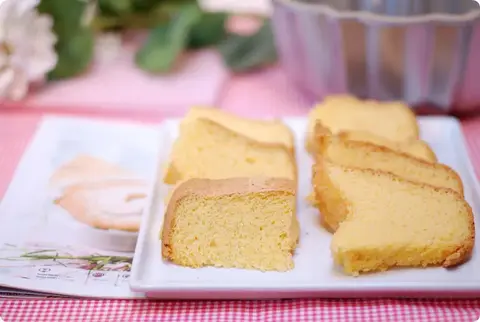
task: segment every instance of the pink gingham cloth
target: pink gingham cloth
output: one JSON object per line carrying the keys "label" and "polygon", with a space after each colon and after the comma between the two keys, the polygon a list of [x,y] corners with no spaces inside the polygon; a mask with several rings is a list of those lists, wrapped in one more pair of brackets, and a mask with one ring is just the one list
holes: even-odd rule
{"label": "pink gingham cloth", "polygon": [[34,322],[46,321],[131,322],[212,322],[304,322],[311,321],[328,322],[332,321],[347,322],[385,322],[389,321],[396,322],[406,321],[411,322],[476,322],[480,315],[480,300],[449,301],[445,300],[424,300],[420,301],[408,300],[390,300],[386,299],[372,300],[321,300],[307,299],[305,300],[249,301],[201,301],[193,302],[171,301],[115,300],[104,301],[98,300],[26,300],[4,301],[0,306],[0,314],[5,322],[29,321]]}
{"label": "pink gingham cloth", "polygon": [[[80,321],[109,322],[158,322],[162,321],[183,322],[215,321],[222,322],[270,322],[319,321],[323,322],[338,321],[372,322],[376,321],[385,322],[417,321],[422,322],[472,322],[480,319],[480,299],[456,300],[438,300],[426,299],[422,300],[396,299],[340,299],[336,300],[320,299],[279,300],[263,301],[175,301],[52,299],[39,300],[17,299],[1,299],[0,304],[0,316],[6,322]],[[3,195],[11,179],[14,170],[37,125],[41,118],[41,114],[0,114],[0,196]],[[480,118],[462,122],[473,163],[476,169],[480,171]]]}

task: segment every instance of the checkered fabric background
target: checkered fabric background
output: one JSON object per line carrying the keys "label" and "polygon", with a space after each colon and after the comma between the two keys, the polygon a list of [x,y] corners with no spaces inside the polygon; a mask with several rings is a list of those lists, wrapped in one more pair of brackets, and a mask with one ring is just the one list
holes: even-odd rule
{"label": "checkered fabric background", "polygon": [[[427,300],[391,299],[346,299],[332,300],[318,299],[259,301],[168,301],[57,299],[32,300],[24,299],[2,299],[0,303],[0,317],[6,322],[29,321],[27,322],[57,321],[127,322],[167,321],[184,322],[217,321],[227,322],[234,321],[246,322],[255,321],[271,322],[294,321],[340,321],[344,322],[355,321],[382,322],[386,321],[453,322],[474,322],[480,318],[480,299],[458,300]],[[0,197],[5,192],[14,170],[40,119],[41,115],[18,115],[13,113],[0,115]],[[472,160],[476,169],[480,171],[480,118],[462,122]]]}

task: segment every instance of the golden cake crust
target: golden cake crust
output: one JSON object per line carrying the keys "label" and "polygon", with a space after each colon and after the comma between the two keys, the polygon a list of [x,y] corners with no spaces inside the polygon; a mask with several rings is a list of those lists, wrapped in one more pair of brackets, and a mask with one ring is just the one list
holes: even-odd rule
{"label": "golden cake crust", "polygon": [[328,148],[331,143],[335,140],[337,140],[343,144],[348,148],[362,147],[369,151],[383,153],[392,157],[392,159],[396,157],[400,157],[404,160],[412,163],[420,165],[426,168],[435,169],[446,172],[453,178],[456,183],[455,188],[451,187],[450,188],[463,196],[464,194],[464,189],[462,180],[456,171],[446,165],[439,163],[432,163],[403,152],[393,150],[387,147],[377,145],[367,142],[344,140],[337,137],[323,137],[318,139],[320,140],[320,145],[316,154],[316,158],[321,158],[324,153]]}

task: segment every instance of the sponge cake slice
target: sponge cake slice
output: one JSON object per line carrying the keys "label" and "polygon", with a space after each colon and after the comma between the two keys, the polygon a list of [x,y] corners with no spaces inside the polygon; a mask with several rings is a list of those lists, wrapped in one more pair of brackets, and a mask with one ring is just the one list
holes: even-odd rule
{"label": "sponge cake slice", "polygon": [[339,227],[332,238],[331,249],[335,262],[341,266],[347,274],[356,275],[363,272],[383,271],[393,267],[424,267],[433,265],[447,267],[462,263],[470,257],[474,245],[475,233],[472,210],[460,194],[452,190],[409,181],[394,175],[377,170],[353,168],[339,165],[320,159],[315,166],[313,182],[316,193],[320,194],[328,190],[332,194],[328,201],[331,208],[342,213]]}
{"label": "sponge cake slice", "polygon": [[183,266],[195,267],[212,266],[217,267],[283,271],[291,270],[295,266],[292,258],[299,236],[299,228],[295,212],[295,184],[293,180],[274,178],[230,178],[220,180],[198,179],[190,179],[179,184],[173,192],[166,210],[162,235],[162,252],[163,258]]}
{"label": "sponge cake slice", "polygon": [[335,135],[342,131],[367,131],[389,140],[398,142],[414,140],[419,138],[419,130],[415,115],[408,106],[400,102],[378,102],[369,100],[363,101],[350,96],[340,95],[336,96],[330,96],[312,110],[309,115],[306,144],[307,151],[313,152],[314,130],[316,122],[319,121]]}
{"label": "sponge cake slice", "polygon": [[[463,185],[461,180],[457,173],[447,166],[437,163],[430,163],[410,156],[406,154],[399,153],[384,147],[374,145],[369,143],[344,140],[337,137],[323,137],[320,145],[317,157],[317,162],[322,162],[318,159],[325,159],[331,162],[342,166],[378,170],[390,173],[408,180],[431,185],[442,188],[449,188],[463,196]],[[317,206],[322,214],[322,218],[328,229],[335,231],[343,218],[342,212],[330,208],[329,204],[334,197],[334,192],[325,189],[322,193],[318,193],[314,195],[314,205]]]}
{"label": "sponge cake slice", "polygon": [[418,159],[407,154],[395,151],[388,148],[365,142],[346,140],[333,136],[328,137],[323,137],[320,142],[317,157],[321,157],[326,158],[335,163],[347,166],[374,169],[386,171],[412,181],[417,181],[440,187],[449,188],[463,195],[463,184],[457,173],[449,167],[440,163],[433,163]]}
{"label": "sponge cake slice", "polygon": [[272,121],[257,121],[240,118],[229,114],[201,109],[195,109],[185,117],[180,126],[180,135],[174,143],[169,162],[164,178],[164,183],[171,184],[192,178],[203,178],[218,179],[236,177],[253,177],[257,176],[274,177],[279,177],[296,180],[296,166],[293,143],[293,136],[289,128],[280,122]]}

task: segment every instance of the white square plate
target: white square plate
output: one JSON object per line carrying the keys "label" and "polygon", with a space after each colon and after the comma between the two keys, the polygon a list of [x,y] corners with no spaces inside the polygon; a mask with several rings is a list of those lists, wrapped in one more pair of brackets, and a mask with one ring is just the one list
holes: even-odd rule
{"label": "white square plate", "polygon": [[[295,268],[291,271],[282,273],[253,271],[237,269],[206,268],[196,269],[187,268],[164,262],[161,258],[161,243],[159,239],[159,233],[163,217],[163,200],[168,187],[161,183],[161,174],[152,194],[151,207],[145,211],[134,258],[130,284],[133,291],[146,293],[148,297],[163,298],[255,298],[329,297],[404,296],[467,296],[480,295],[480,257],[477,253],[479,247],[477,239],[473,257],[469,262],[457,268],[449,270],[442,268],[414,269],[400,269],[357,277],[345,276],[333,263],[329,248],[331,235],[318,224],[318,212],[304,201],[311,190],[310,182],[312,161],[304,148],[304,138],[307,120],[303,118],[285,118],[285,122],[295,133],[299,181],[297,213],[301,229],[300,240],[295,256]],[[437,155],[439,161],[452,167],[461,175],[465,188],[465,195],[473,210],[476,217],[479,213],[479,186],[468,156],[460,124],[454,117],[419,117],[422,138],[429,143]],[[168,120],[162,126],[163,141],[160,165],[164,164],[169,153],[171,145],[176,136],[179,120]]]}

